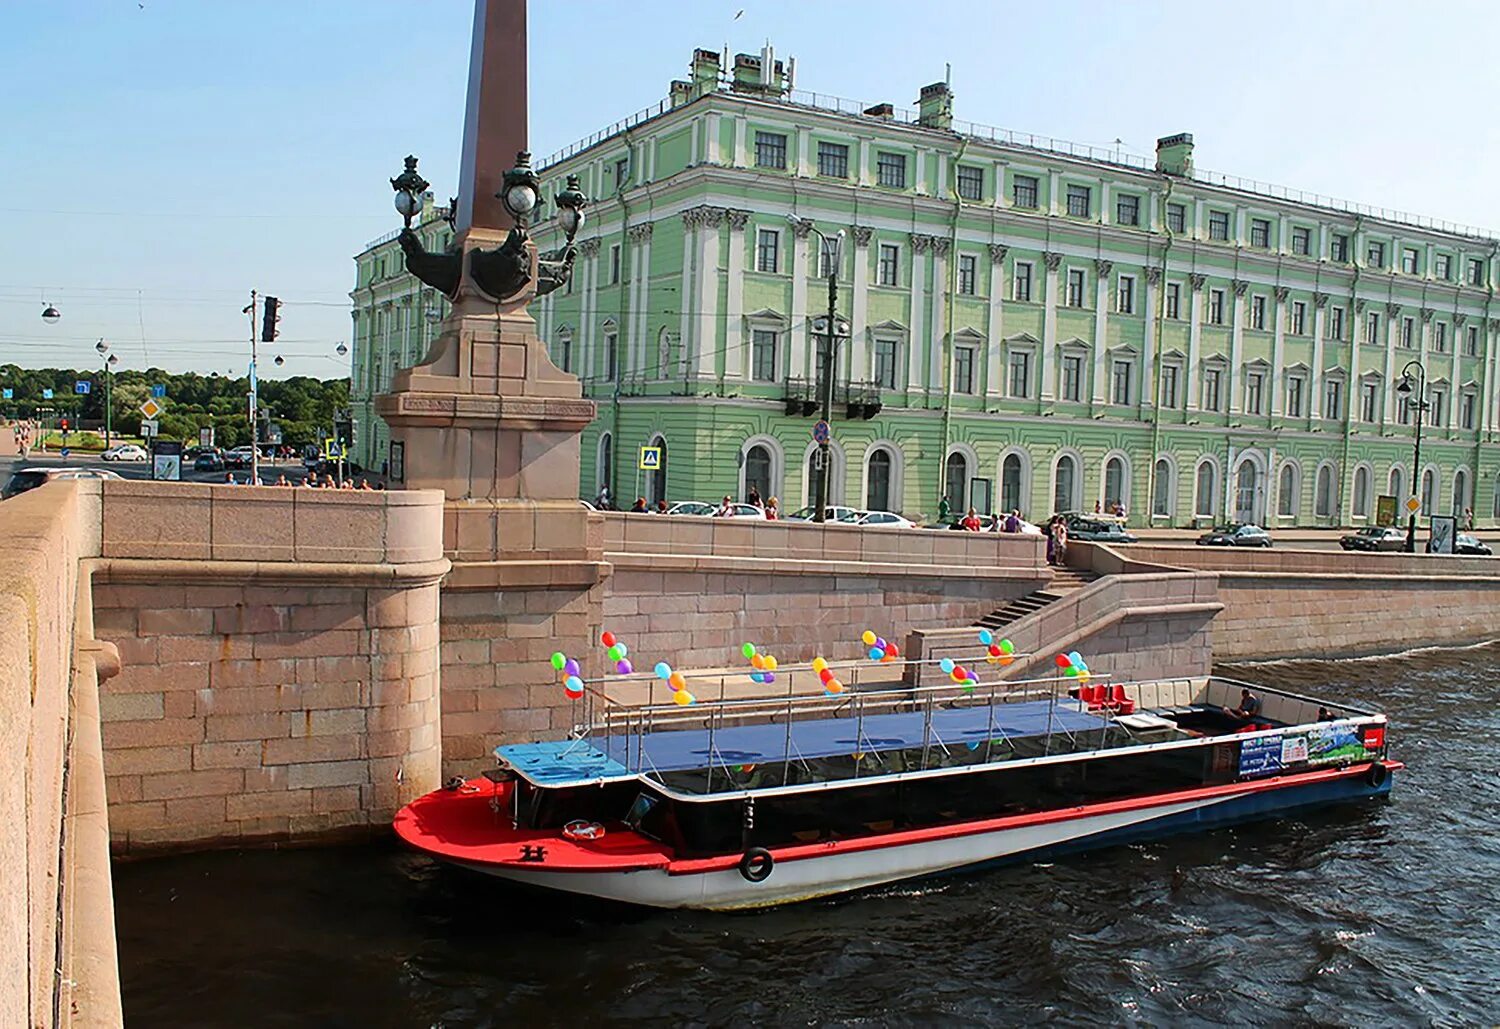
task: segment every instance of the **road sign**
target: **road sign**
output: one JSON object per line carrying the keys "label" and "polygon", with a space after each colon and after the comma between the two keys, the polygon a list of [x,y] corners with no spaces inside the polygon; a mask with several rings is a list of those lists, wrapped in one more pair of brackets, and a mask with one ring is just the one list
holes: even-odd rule
{"label": "road sign", "polygon": [[214,429],[211,427],[204,427],[199,429],[199,446],[205,448],[211,448],[214,444]]}
{"label": "road sign", "polygon": [[141,413],[148,419],[155,419],[163,411],[163,407],[153,399],[149,398],[140,406]]}
{"label": "road sign", "polygon": [[70,448],[66,446],[62,446],[59,452],[60,457],[67,459],[70,455]]}
{"label": "road sign", "polygon": [[327,459],[334,460],[341,459],[344,455],[344,451],[340,442],[332,438],[325,440],[324,449],[324,455]]}
{"label": "road sign", "polygon": [[151,396],[157,398],[164,398],[166,395],[166,388],[165,384],[156,384],[151,386]]}
{"label": "road sign", "polygon": [[11,388],[5,388],[3,391],[3,398],[8,400],[13,399],[14,394],[14,390]]}
{"label": "road sign", "polygon": [[75,383],[74,392],[78,395],[89,395],[91,392],[91,382],[86,380],[77,380]]}
{"label": "road sign", "polygon": [[1407,511],[1411,514],[1416,514],[1420,511],[1422,506],[1421,502],[1417,497],[1413,496],[1408,499],[1405,505]]}
{"label": "road sign", "polygon": [[814,440],[819,443],[827,443],[831,438],[831,428],[828,422],[824,420],[819,420],[813,425],[812,434]]}
{"label": "road sign", "polygon": [[178,440],[157,440],[153,448],[152,459],[152,478],[156,480],[179,481],[181,477],[182,445]]}
{"label": "road sign", "polygon": [[54,398],[54,391],[50,388],[43,388],[43,399],[50,400]]}
{"label": "road sign", "polygon": [[662,457],[662,448],[658,446],[642,446],[640,450],[639,469],[645,471],[655,471],[661,469]]}
{"label": "road sign", "polygon": [[154,437],[159,435],[159,422],[154,419],[143,419],[140,424],[141,430],[142,437]]}

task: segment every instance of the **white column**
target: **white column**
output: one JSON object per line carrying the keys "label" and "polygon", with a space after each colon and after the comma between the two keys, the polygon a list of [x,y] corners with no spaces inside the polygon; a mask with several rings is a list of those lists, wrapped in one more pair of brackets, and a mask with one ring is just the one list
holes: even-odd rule
{"label": "white column", "polygon": [[914,188],[916,193],[923,194],[928,192],[926,171],[927,167],[927,156],[929,151],[924,148],[918,147],[915,151]]}
{"label": "white column", "polygon": [[1200,367],[1202,298],[1205,277],[1194,272],[1189,277],[1189,344],[1185,374],[1185,406],[1188,411],[1201,410],[1201,371]]}
{"label": "white column", "polygon": [[650,368],[649,349],[652,344],[647,338],[651,297],[651,256],[653,223],[646,223],[640,227],[642,240],[638,254],[638,273],[639,286],[634,314],[637,325],[637,335],[638,343],[634,366],[642,378],[646,378],[646,371]]}
{"label": "white column", "polygon": [[803,220],[792,227],[792,247],[790,257],[790,269],[792,277],[792,297],[788,337],[789,357],[789,375],[794,378],[809,378],[809,368],[814,369],[812,378],[816,378],[819,368],[810,358],[811,335],[808,320],[808,279],[807,268],[811,221]]}
{"label": "white column", "polygon": [[1392,397],[1395,354],[1399,341],[1401,306],[1393,303],[1387,303],[1385,307],[1386,322],[1382,390],[1382,397],[1380,405],[1380,423],[1383,428],[1391,424],[1394,403]]}
{"label": "white column", "polygon": [[[1193,229],[1189,235],[1195,239],[1205,239],[1207,235],[1206,228],[1204,223],[1205,201],[1199,197],[1194,203],[1194,214]],[[1190,378],[1193,373],[1189,372]]]}
{"label": "white column", "polygon": [[1049,199],[1048,209],[1050,214],[1056,215],[1065,208],[1060,207],[1060,198],[1061,184],[1060,173],[1053,169],[1049,174],[1049,187],[1048,191]]}
{"label": "white column", "polygon": [[853,231],[853,267],[851,312],[850,381],[873,380],[874,376],[870,353],[870,343],[868,331],[868,293],[869,259],[868,247],[872,232],[867,227],[855,227]]}
{"label": "white column", "polygon": [[726,276],[727,289],[724,348],[725,378],[744,378],[747,372],[747,356],[743,336],[744,307],[743,296],[746,242],[744,230],[748,222],[749,211],[730,209],[725,216],[729,225]]}
{"label": "white column", "polygon": [[1277,243],[1276,249],[1278,253],[1287,254],[1291,252],[1290,235],[1291,230],[1289,217],[1283,213],[1279,220]]}
{"label": "white column", "polygon": [[1462,387],[1460,362],[1461,346],[1460,338],[1461,333],[1455,319],[1450,319],[1449,328],[1449,347],[1451,355],[1451,368],[1448,404],[1445,413],[1445,428],[1451,431],[1459,425],[1456,414]]}
{"label": "white column", "polygon": [[748,148],[748,120],[743,114],[735,117],[735,132],[734,153],[731,162],[738,167],[745,167],[749,165]]}
{"label": "white column", "polygon": [[872,184],[869,174],[870,155],[869,151],[870,143],[869,138],[861,137],[858,142],[858,167],[854,180],[858,185],[865,186]]}
{"label": "white column", "polygon": [[947,152],[939,151],[937,157],[936,179],[931,193],[935,196],[948,196],[947,192],[950,181],[950,174],[948,166],[949,160]]}
{"label": "white column", "polygon": [[1274,318],[1272,364],[1268,386],[1269,394],[1269,414],[1273,419],[1280,414],[1284,405],[1283,382],[1285,359],[1285,325],[1288,288],[1284,286],[1276,286],[1274,293]]}
{"label": "white column", "polygon": [[986,360],[985,365],[985,395],[996,400],[1003,395],[1004,382],[1003,349],[1004,330],[1003,321],[1003,301],[1006,287],[1004,262],[1008,253],[1008,248],[1001,244],[990,243],[989,248],[992,270],[988,303]]}
{"label": "white column", "polygon": [[[721,114],[717,111],[709,112],[705,121],[706,145],[704,149],[704,161],[712,165],[720,163],[720,126]],[[695,160],[697,153],[695,149]]]}
{"label": "white column", "polygon": [[1005,177],[1008,161],[996,161],[993,166],[995,189],[995,207],[1008,208],[1012,206],[1011,197],[1006,188],[1006,181]]}
{"label": "white column", "polygon": [[1324,337],[1327,314],[1328,294],[1316,293],[1314,297],[1313,348],[1311,367],[1309,373],[1309,417],[1315,421],[1321,418],[1323,398],[1321,394],[1324,359]]}
{"label": "white column", "polygon": [[945,336],[948,332],[946,295],[948,280],[948,261],[957,257],[950,255],[951,239],[935,236],[932,241],[933,257],[931,277],[931,293],[933,310],[928,382],[930,391],[940,396],[945,395],[948,384],[944,376],[944,354],[948,346]]}
{"label": "white column", "polygon": [[1110,220],[1109,213],[1110,183],[1106,180],[1100,179],[1099,206],[1094,220],[1102,223]]}
{"label": "white column", "polygon": [[683,213],[684,230],[681,281],[679,293],[680,323],[677,358],[679,368],[663,370],[663,377],[677,377],[679,373],[685,378],[692,366],[691,361],[693,338],[695,300],[694,291],[695,282],[694,265],[697,254],[697,240],[700,209],[692,209]]}
{"label": "white column", "polygon": [[720,245],[719,230],[725,213],[722,208],[706,207],[702,209],[702,225],[699,248],[697,303],[699,311],[698,325],[695,335],[695,373],[703,379],[716,376],[717,352],[719,345],[718,320],[718,270]]}
{"label": "white column", "polygon": [[595,365],[595,349],[593,340],[595,316],[595,294],[600,246],[600,239],[587,240],[589,247],[579,249],[586,254],[583,269],[582,295],[580,301],[580,326],[575,338],[578,342],[579,349],[577,366],[581,378],[588,379],[598,375]]}
{"label": "white column", "polygon": [[926,337],[923,331],[924,315],[924,295],[923,284],[927,268],[925,257],[932,237],[912,233],[910,243],[912,252],[908,349],[908,378],[905,389],[909,392],[922,388]]}
{"label": "white column", "polygon": [[1038,393],[1040,401],[1050,401],[1056,396],[1056,385],[1054,381],[1055,354],[1057,345],[1057,300],[1061,255],[1056,253],[1044,252],[1043,257],[1045,280],[1043,288],[1044,316],[1040,363],[1041,382]]}
{"label": "white column", "polygon": [[1107,372],[1107,318],[1110,281],[1113,266],[1111,261],[1096,259],[1094,263],[1096,281],[1094,313],[1093,350],[1093,370],[1090,396],[1095,407],[1101,406],[1109,402],[1109,384]]}
{"label": "white column", "polygon": [[812,165],[810,130],[805,127],[799,127],[797,133],[797,158],[794,172],[800,177],[809,177],[813,174]]}
{"label": "white column", "polygon": [[[1143,352],[1143,370],[1139,393],[1139,408],[1144,421],[1157,402],[1156,385],[1158,354],[1156,311],[1158,303],[1157,293],[1162,288],[1160,268],[1155,266],[1146,267],[1143,297],[1145,316]],[[1156,198],[1153,192],[1152,200],[1153,206]],[[1153,463],[1156,455],[1152,455]]]}
{"label": "white column", "polygon": [[1244,412],[1243,399],[1240,394],[1241,370],[1243,359],[1243,336],[1245,317],[1247,282],[1243,280],[1233,280],[1232,285],[1232,310],[1231,341],[1227,381],[1228,397],[1227,410],[1231,412]]}

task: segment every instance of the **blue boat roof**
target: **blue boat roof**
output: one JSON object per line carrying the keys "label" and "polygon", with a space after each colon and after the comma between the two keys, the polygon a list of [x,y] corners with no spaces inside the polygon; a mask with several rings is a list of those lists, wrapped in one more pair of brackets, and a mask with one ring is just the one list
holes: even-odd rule
{"label": "blue boat roof", "polygon": [[918,748],[929,742],[948,746],[978,744],[990,739],[1042,736],[1059,730],[1073,733],[1104,729],[1109,720],[1089,712],[1075,699],[1058,699],[960,707],[932,711],[930,738],[922,711],[867,715],[862,720],[851,716],[793,721],[789,740],[786,722],[724,727],[713,732],[713,754],[707,729],[674,730],[580,740],[500,746],[494,753],[536,785],[556,786],[632,777],[632,765],[641,772],[665,772],[818,758]]}

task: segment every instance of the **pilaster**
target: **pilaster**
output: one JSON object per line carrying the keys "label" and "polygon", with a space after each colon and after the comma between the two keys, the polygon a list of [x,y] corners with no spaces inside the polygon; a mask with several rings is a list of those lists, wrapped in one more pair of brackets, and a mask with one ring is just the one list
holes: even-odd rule
{"label": "pilaster", "polygon": [[1289,289],[1285,286],[1276,286],[1274,292],[1274,319],[1271,380],[1268,384],[1268,409],[1273,421],[1281,414],[1284,406],[1285,336],[1286,312]]}
{"label": "pilaster", "polygon": [[[1038,392],[1038,402],[1052,401],[1056,395],[1055,371],[1057,340],[1057,300],[1061,253],[1044,252],[1042,256],[1045,273],[1045,281],[1043,285],[1043,336],[1040,358],[1040,384]],[[1055,183],[1057,177],[1055,172],[1053,178]]]}
{"label": "pilaster", "polygon": [[853,261],[851,315],[851,349],[849,375],[852,382],[861,379],[873,380],[874,376],[870,353],[870,342],[868,328],[868,313],[869,245],[872,235],[871,228],[856,226],[853,231],[854,254]]}
{"label": "pilaster", "polygon": [[928,387],[930,393],[945,395],[949,385],[947,376],[945,356],[949,349],[946,299],[948,280],[947,269],[952,241],[946,237],[932,237],[930,243],[933,254],[931,277],[932,315],[933,326],[930,336]]}
{"label": "pilaster", "polygon": [[1003,396],[1004,378],[1003,351],[1004,329],[1003,319],[1006,284],[1005,277],[1005,262],[1009,248],[1002,244],[992,243],[988,247],[992,270],[988,303],[986,360],[985,365],[985,396],[996,401]]}
{"label": "pilaster", "polygon": [[1113,266],[1112,262],[1096,258],[1094,265],[1096,292],[1094,308],[1093,353],[1093,368],[1091,394],[1092,403],[1096,409],[1110,401],[1109,391],[1110,385],[1107,373],[1107,315],[1110,279]]}
{"label": "pilaster", "polygon": [[1205,276],[1193,272],[1189,277],[1189,347],[1185,377],[1185,407],[1190,412],[1201,410],[1201,392],[1202,374],[1200,366],[1201,352],[1202,314],[1203,289],[1206,281]]}
{"label": "pilaster", "polygon": [[704,379],[712,378],[717,374],[719,337],[718,328],[718,277],[720,242],[720,227],[723,223],[725,209],[706,206],[700,208],[697,278],[698,282],[696,293],[699,313],[695,339],[694,364],[697,376]]}
{"label": "pilaster", "polygon": [[925,301],[923,283],[927,274],[926,254],[931,237],[912,233],[910,240],[912,259],[910,282],[910,306],[908,348],[908,364],[906,390],[910,393],[923,388],[924,353],[926,337],[923,331]]}
{"label": "pilaster", "polygon": [[1228,392],[1226,407],[1228,411],[1244,413],[1245,407],[1241,393],[1243,355],[1243,338],[1248,281],[1234,280],[1232,284],[1232,314],[1229,364],[1226,387]]}
{"label": "pilaster", "polygon": [[812,343],[808,315],[808,277],[809,243],[812,225],[811,220],[803,219],[792,225],[792,249],[790,257],[790,268],[792,279],[792,296],[788,340],[783,356],[792,378],[808,378],[810,368],[817,368],[810,355]]}
{"label": "pilaster", "polygon": [[727,284],[724,353],[725,378],[733,379],[746,377],[748,369],[747,349],[744,343],[744,304],[743,300],[744,268],[747,246],[744,231],[749,219],[750,212],[744,210],[728,209],[725,216],[728,225]]}

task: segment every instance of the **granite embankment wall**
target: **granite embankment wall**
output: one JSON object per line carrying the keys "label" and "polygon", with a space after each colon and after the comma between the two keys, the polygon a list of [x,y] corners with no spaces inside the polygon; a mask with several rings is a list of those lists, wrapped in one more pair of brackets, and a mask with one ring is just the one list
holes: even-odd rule
{"label": "granite embankment wall", "polygon": [[580,659],[590,675],[605,672],[597,634],[607,628],[627,641],[643,671],[660,659],[685,668],[736,665],[740,643],[750,639],[788,662],[820,652],[831,658],[854,656],[865,627],[897,640],[913,628],[965,623],[1050,579],[1042,543],[1035,538],[858,528],[839,525],[591,513],[572,503],[515,504],[463,501],[448,503],[443,542],[454,563],[442,592],[444,773],[470,771],[500,742],[559,736],[581,715],[564,696],[546,659],[559,648]]}
{"label": "granite embankment wall", "polygon": [[98,485],[62,482],[0,505],[0,536],[8,544],[0,555],[0,718],[0,906],[0,1026],[118,1025],[121,1020],[97,701],[98,681],[118,668],[112,648],[98,644],[91,635],[87,574],[79,570],[98,550]]}
{"label": "granite embankment wall", "polygon": [[101,701],[111,834],[116,851],[310,835],[386,824],[400,805],[437,785],[439,772],[438,584],[449,566],[441,550],[442,497],[436,492],[344,492],[125,481],[104,483],[100,498],[101,556],[93,565],[96,631],[118,647],[124,670],[106,684]]}
{"label": "granite embankment wall", "polygon": [[[1390,652],[1417,646],[1465,644],[1500,638],[1500,560],[1439,555],[1296,550],[1237,550],[1221,548],[1134,545],[1115,548],[1097,547],[1100,571],[1123,561],[1129,567],[1169,567],[1210,572],[1217,578],[1217,594],[1225,609],[1212,622],[1213,657],[1217,662],[1301,657],[1330,658]],[[1078,560],[1090,560],[1079,547]]]}

